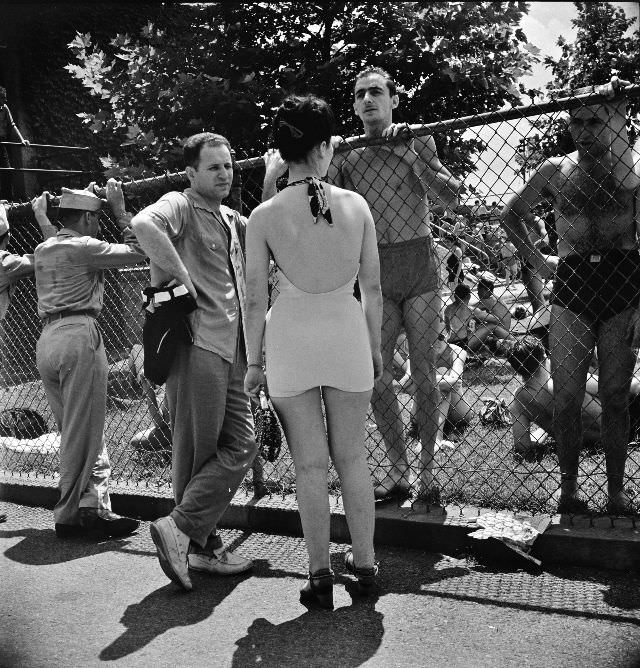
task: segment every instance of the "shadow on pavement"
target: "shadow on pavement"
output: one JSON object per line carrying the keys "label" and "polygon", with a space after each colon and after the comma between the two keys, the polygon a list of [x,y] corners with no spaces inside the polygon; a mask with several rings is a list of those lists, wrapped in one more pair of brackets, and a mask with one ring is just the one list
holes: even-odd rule
{"label": "shadow on pavement", "polygon": [[[99,658],[104,661],[118,660],[141,649],[158,637],[174,628],[197,624],[207,619],[221,602],[232,593],[238,584],[248,578],[269,578],[302,577],[300,573],[293,573],[271,568],[268,560],[254,560],[254,568],[252,572],[235,576],[216,577],[212,578],[205,574],[192,574],[194,589],[188,594],[173,584],[168,584],[148,595],[139,603],[128,606],[119,622],[128,629],[100,653]],[[235,546],[240,541],[233,541]]]}
{"label": "shadow on pavement", "polygon": [[299,617],[276,625],[263,618],[256,619],[249,628],[246,636],[237,641],[238,648],[234,654],[232,666],[238,668],[258,665],[262,668],[291,668],[333,665],[348,668],[360,666],[375,655],[381,643],[384,632],[382,613],[375,610],[375,602],[363,601],[331,612],[310,610]]}
{"label": "shadow on pavement", "polygon": [[[28,528],[17,530],[0,531],[0,538],[10,538],[23,537],[23,540],[7,549],[4,554],[7,558],[19,563],[36,566],[44,566],[58,564],[107,552],[118,551],[129,545],[129,540],[125,539],[91,540],[81,537],[62,540],[57,539],[53,529],[39,529]],[[52,549],[52,543],[55,543],[55,549]]]}

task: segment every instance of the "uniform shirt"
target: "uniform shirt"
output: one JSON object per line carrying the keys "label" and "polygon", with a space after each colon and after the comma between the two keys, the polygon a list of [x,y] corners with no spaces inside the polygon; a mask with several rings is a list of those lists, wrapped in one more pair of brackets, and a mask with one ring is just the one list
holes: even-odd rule
{"label": "uniform shirt", "polygon": [[0,251],[0,321],[5,317],[8,309],[15,281],[28,275],[33,274],[34,269],[33,258],[33,254],[24,255],[22,256],[13,254],[6,251]]}
{"label": "uniform shirt", "polygon": [[82,235],[72,229],[64,228],[53,237],[38,245],[34,253],[34,259],[38,305],[38,313],[41,318],[63,311],[84,311],[96,317],[100,314],[103,305],[104,285],[104,269],[122,267],[143,261],[146,257],[134,245],[110,243],[88,236]]}
{"label": "uniform shirt", "polygon": [[183,192],[169,192],[140,213],[149,216],[159,228],[167,233],[190,276],[197,293],[197,308],[189,316],[194,338],[194,345],[217,354],[230,363],[235,362],[241,319],[240,305],[230,258],[231,238],[230,227],[235,225],[239,238],[243,240],[246,227],[246,219],[235,211],[225,206],[220,206],[220,212],[215,212],[200,195],[190,187]]}

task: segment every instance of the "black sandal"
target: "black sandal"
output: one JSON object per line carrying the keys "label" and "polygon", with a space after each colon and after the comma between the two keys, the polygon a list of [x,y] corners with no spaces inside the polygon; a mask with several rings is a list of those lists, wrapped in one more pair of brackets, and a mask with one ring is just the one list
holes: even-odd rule
{"label": "black sandal", "polygon": [[304,604],[314,605],[323,609],[334,610],[333,595],[334,572],[329,568],[319,570],[314,573],[309,573],[308,580],[300,592],[300,602]]}
{"label": "black sandal", "polygon": [[373,567],[357,568],[355,564],[352,551],[350,550],[344,555],[344,563],[346,570],[357,578],[357,583],[352,583],[355,585],[352,589],[354,594],[364,597],[369,597],[377,594],[377,577],[379,569],[376,562]]}

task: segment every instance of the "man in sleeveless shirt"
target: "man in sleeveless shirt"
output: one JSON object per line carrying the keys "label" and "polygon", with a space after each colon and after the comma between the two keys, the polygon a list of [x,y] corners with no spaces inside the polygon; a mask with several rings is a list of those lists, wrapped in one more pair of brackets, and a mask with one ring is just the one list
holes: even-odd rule
{"label": "man in sleeveless shirt", "polygon": [[602,442],[605,452],[608,487],[608,508],[610,512],[628,512],[634,509],[623,488],[629,426],[628,397],[636,356],[628,334],[633,333],[640,296],[640,266],[633,215],[633,199],[640,184],[640,163],[637,143],[631,147],[626,127],[626,101],[617,95],[620,84],[615,77],[609,85],[575,90],[574,94],[597,92],[607,95],[607,102],[578,107],[570,112],[569,130],[578,150],[565,156],[552,158],[543,163],[506,205],[502,222],[510,237],[530,267],[545,279],[549,274],[549,268],[539,249],[532,244],[528,231],[534,224],[533,207],[544,199],[553,202],[558,236],[558,264],[551,300],[550,353],[554,398],[553,426],[561,472],[559,512],[586,512],[588,503],[578,493],[578,460],[582,439],[581,412],[590,360],[596,345],[599,359],[599,392],[602,405]]}
{"label": "man in sleeveless shirt", "polygon": [[[144,260],[144,255],[135,245],[111,243],[99,240],[101,199],[94,195],[92,183],[89,190],[61,189],[59,219],[62,226],[58,233],[36,247],[34,257],[38,312],[44,324],[36,349],[37,365],[49,403],[61,433],[59,490],[60,499],[54,508],[55,530],[58,537],[63,538],[89,533],[112,537],[128,535],[137,529],[139,521],[117,515],[111,511],[108,487],[110,464],[103,437],[106,409],[108,364],[102,335],[96,321],[102,310],[104,290],[104,270],[138,263]],[[107,196],[122,231],[127,230],[130,214],[125,213],[121,187],[111,178],[107,185]]]}
{"label": "man in sleeveless shirt", "polygon": [[246,369],[246,355],[243,328],[244,290],[244,254],[241,242],[244,238],[246,219],[221,203],[229,194],[234,176],[229,142],[221,135],[202,133],[191,137],[184,144],[184,159],[190,186],[183,192],[170,192],[135,216],[133,226],[140,244],[151,259],[152,283],[157,286],[172,278],[184,285],[197,301],[197,309],[189,315],[194,340],[192,345],[181,343],[166,382],[166,392],[172,426],[173,444],[172,479],[176,506],[170,515],[155,522],[151,529],[161,566],[170,579],[188,591],[192,588],[188,569],[221,575],[243,572],[252,567],[252,562],[227,550],[216,532],[218,522],[230,503],[257,452],[249,400],[243,386]]}
{"label": "man in sleeveless shirt", "polygon": [[367,200],[375,221],[378,240],[384,308],[382,331],[382,353],[385,370],[373,393],[372,403],[378,428],[383,437],[391,467],[387,475],[375,489],[377,499],[409,495],[409,464],[399,403],[393,384],[393,361],[395,344],[401,329],[405,329],[409,343],[412,372],[416,383],[417,421],[422,446],[418,494],[426,500],[437,501],[439,497],[433,475],[433,453],[438,426],[436,410],[438,399],[432,350],[442,327],[439,271],[429,221],[429,200],[446,208],[456,204],[460,185],[440,162],[432,136],[409,138],[406,126],[392,123],[392,112],[400,103],[395,84],[386,71],[378,68],[369,68],[356,75],[354,91],[354,111],[363,123],[365,136],[370,138],[407,136],[405,141],[355,149],[346,154],[334,178],[338,185],[358,192]]}

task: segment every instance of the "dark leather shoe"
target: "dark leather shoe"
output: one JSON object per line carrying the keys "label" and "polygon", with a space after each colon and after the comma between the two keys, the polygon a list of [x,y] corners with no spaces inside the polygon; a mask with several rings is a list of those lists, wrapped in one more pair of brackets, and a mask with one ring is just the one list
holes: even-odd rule
{"label": "dark leather shoe", "polygon": [[314,573],[310,573],[306,584],[300,591],[300,602],[308,606],[311,606],[329,610],[333,610],[334,606],[333,599],[334,572],[330,569],[321,569]]}
{"label": "dark leather shoe", "polygon": [[138,529],[140,522],[131,518],[120,516],[109,510],[92,508],[80,508],[79,512],[81,527],[87,532],[99,532],[110,537],[120,537],[129,535]]}
{"label": "dark leather shoe", "polygon": [[55,533],[58,538],[70,538],[79,536],[84,535],[86,531],[83,526],[79,524],[75,525],[70,525],[66,524],[56,523],[55,526]]}

